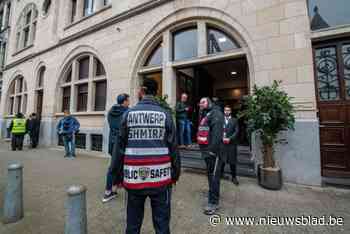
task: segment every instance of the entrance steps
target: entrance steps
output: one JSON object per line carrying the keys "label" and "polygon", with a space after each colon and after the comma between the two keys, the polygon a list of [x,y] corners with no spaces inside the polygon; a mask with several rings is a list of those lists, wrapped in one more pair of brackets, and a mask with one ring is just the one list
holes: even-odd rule
{"label": "entrance steps", "polygon": [[[255,168],[255,162],[252,158],[249,148],[250,147],[244,146],[238,146],[237,167],[237,175],[240,176],[252,177],[256,177]],[[181,157],[182,161],[182,166],[185,168],[200,170],[205,170],[206,168],[205,163],[201,156],[201,154],[198,147],[194,147],[190,149],[181,149],[180,152]],[[227,164],[225,167],[225,174],[229,175],[230,171],[229,167]]]}

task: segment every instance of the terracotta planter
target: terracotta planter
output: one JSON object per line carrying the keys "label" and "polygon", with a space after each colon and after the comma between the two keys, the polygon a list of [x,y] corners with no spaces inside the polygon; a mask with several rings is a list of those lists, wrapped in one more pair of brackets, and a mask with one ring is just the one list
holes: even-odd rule
{"label": "terracotta planter", "polygon": [[259,185],[263,187],[264,188],[274,190],[279,190],[281,189],[283,184],[282,177],[282,172],[280,168],[263,168],[261,164],[259,166],[258,164],[258,169],[257,173],[258,181]]}

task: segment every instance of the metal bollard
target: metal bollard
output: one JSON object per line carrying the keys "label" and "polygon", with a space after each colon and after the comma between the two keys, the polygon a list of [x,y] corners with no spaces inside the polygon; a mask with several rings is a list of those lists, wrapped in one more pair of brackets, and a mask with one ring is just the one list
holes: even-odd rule
{"label": "metal bollard", "polygon": [[87,234],[87,224],[86,201],[86,190],[85,186],[79,185],[74,185],[69,187],[67,191],[68,197],[66,205],[66,211],[65,230],[65,234]]}
{"label": "metal bollard", "polygon": [[4,202],[3,223],[7,224],[16,222],[22,219],[24,215],[23,210],[23,166],[19,163],[13,163],[8,166],[8,176]]}

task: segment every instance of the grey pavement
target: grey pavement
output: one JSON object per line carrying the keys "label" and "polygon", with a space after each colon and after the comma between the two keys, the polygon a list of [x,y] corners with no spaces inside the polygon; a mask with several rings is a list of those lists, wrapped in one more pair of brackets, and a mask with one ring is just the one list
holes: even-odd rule
{"label": "grey pavement", "polygon": [[[350,233],[350,190],[327,187],[310,187],[288,184],[280,191],[270,191],[260,188],[257,184],[255,179],[247,178],[239,178],[240,186],[236,187],[227,180],[222,181],[221,208],[219,213],[223,219],[231,216],[280,217],[286,217],[309,216],[318,217],[323,215],[340,217],[344,222],[342,226],[318,226],[254,225],[233,225],[229,226],[222,223],[214,227],[210,225],[208,217],[201,212],[206,201],[207,181],[205,175],[184,170],[181,179],[174,189],[172,204],[172,216],[171,227],[172,233],[204,234],[211,233]],[[118,198],[106,204],[102,204],[101,197],[103,193],[105,181],[105,173],[108,166],[108,159],[79,154],[76,160],[63,159],[63,150],[53,149],[42,149],[30,150],[26,148],[23,152],[10,152],[7,144],[1,142],[0,147],[0,216],[3,209],[3,201],[6,184],[7,164],[13,161],[18,161],[24,164],[24,200],[25,218],[18,223],[5,225],[0,222],[0,234],[59,234],[64,232],[64,225],[66,190],[69,185],[76,184],[84,184],[87,188],[87,195],[88,229],[90,234],[100,234],[123,233],[125,218],[124,193],[120,192]],[[149,203],[147,203],[145,219],[143,224],[142,233],[154,233],[152,223]]]}

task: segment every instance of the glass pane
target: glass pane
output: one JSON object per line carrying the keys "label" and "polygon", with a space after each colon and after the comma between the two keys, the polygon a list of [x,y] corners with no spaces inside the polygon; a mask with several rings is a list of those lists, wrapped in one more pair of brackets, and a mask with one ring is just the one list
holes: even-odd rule
{"label": "glass pane", "polygon": [[64,81],[64,83],[67,83],[71,81],[72,79],[72,67],[71,64],[66,74]]}
{"label": "glass pane", "polygon": [[84,3],[84,16],[87,16],[92,14],[94,9],[94,0],[85,0]]}
{"label": "glass pane", "polygon": [[31,16],[32,12],[30,11],[29,11],[26,16],[26,22],[24,23],[29,24],[31,21]]}
{"label": "glass pane", "polygon": [[64,112],[65,110],[69,110],[70,108],[70,102],[71,88],[69,87],[65,87],[64,89],[63,87],[62,93],[63,91],[62,106],[62,110],[60,111]]}
{"label": "glass pane", "polygon": [[29,27],[28,27],[24,29],[24,42],[23,46],[25,47],[28,46],[29,40]]}
{"label": "glass pane", "polygon": [[22,98],[22,96],[17,96],[16,99],[17,105],[16,114],[21,112]]}
{"label": "glass pane", "polygon": [[38,88],[43,87],[43,81],[46,68],[44,67],[42,67],[39,72],[39,73]]}
{"label": "glass pane", "polygon": [[308,0],[309,6],[308,11],[309,9],[309,14],[311,22],[311,30],[317,30],[330,27],[333,27],[341,25],[350,24],[349,4],[349,0]]}
{"label": "glass pane", "polygon": [[145,66],[158,66],[162,64],[163,58],[163,52],[162,43],[160,43],[152,52],[150,56],[148,58],[145,64]]}
{"label": "glass pane", "polygon": [[162,96],[162,72],[158,72],[156,73],[148,74],[144,76],[144,79],[152,79],[156,81],[158,85],[158,89],[157,96]]}
{"label": "glass pane", "polygon": [[197,57],[198,48],[197,47],[197,30],[198,29],[194,28],[192,29],[188,29],[184,30],[174,33],[173,38],[173,59],[176,60],[187,59]]}
{"label": "glass pane", "polygon": [[105,109],[106,101],[107,83],[106,81],[102,81],[100,82],[96,82],[95,91],[95,111],[104,111]]}
{"label": "glass pane", "polygon": [[96,76],[102,76],[106,74],[104,67],[100,61],[98,59],[94,58],[94,62],[96,67]]}
{"label": "glass pane", "polygon": [[82,111],[86,111],[87,110],[88,92],[88,84],[83,84],[78,86],[77,109],[78,112]]}
{"label": "glass pane", "polygon": [[76,14],[76,12],[77,0],[72,0],[71,16],[71,22],[74,22]]}
{"label": "glass pane", "polygon": [[209,28],[208,31],[208,53],[211,54],[227,51],[235,49],[240,48],[240,47],[237,42],[236,42],[220,30]]}
{"label": "glass pane", "polygon": [[325,48],[317,49],[315,53],[316,73],[318,84],[318,89],[319,97],[320,101],[339,100],[340,98],[340,91],[338,73],[337,66],[336,51],[336,47],[327,47]]}
{"label": "glass pane", "polygon": [[344,66],[344,73],[345,89],[346,95],[345,93],[346,99],[350,100],[350,44],[346,44],[348,45],[344,45],[342,49],[342,54]]}
{"label": "glass pane", "polygon": [[84,79],[88,78],[89,74],[89,57],[85,57],[79,60],[79,81],[80,79]]}

